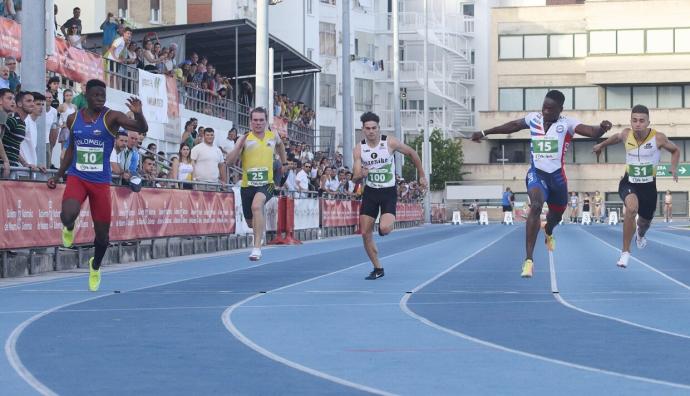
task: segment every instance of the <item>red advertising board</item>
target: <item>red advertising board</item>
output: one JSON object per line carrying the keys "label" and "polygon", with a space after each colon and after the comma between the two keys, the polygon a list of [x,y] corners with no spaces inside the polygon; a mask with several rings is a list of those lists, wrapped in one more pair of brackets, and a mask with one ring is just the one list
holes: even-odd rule
{"label": "red advertising board", "polygon": [[[111,241],[190,235],[227,234],[234,233],[235,227],[234,196],[232,193],[222,193],[166,189],[154,189],[144,188],[138,194],[124,187],[110,187],[113,206],[110,236]],[[18,248],[61,245],[61,231],[62,225],[59,218],[64,185],[60,185],[54,190],[50,190],[42,183],[3,181],[0,185],[0,221],[2,228],[0,239],[0,249]],[[77,221],[75,243],[89,243],[94,239],[93,224],[86,202]]]}
{"label": "red advertising board", "polygon": [[103,60],[101,56],[84,50],[69,46],[65,40],[61,38],[55,38],[55,53],[46,59],[46,69],[66,77],[71,80],[82,83],[86,83],[90,79],[104,80],[103,67]]}
{"label": "red advertising board", "polygon": [[0,17],[0,57],[6,57],[11,56],[20,61],[21,56],[21,28],[19,24],[12,20]]}
{"label": "red advertising board", "polygon": [[360,201],[328,199],[322,199],[321,202],[322,227],[351,226],[358,224],[359,208]]}

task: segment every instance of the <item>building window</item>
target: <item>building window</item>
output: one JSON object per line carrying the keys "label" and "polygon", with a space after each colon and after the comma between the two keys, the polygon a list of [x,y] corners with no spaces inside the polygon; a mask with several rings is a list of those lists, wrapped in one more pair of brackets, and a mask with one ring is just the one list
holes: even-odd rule
{"label": "building window", "polygon": [[335,24],[320,22],[319,25],[320,52],[321,55],[335,57],[336,55],[336,37]]}
{"label": "building window", "polygon": [[549,89],[546,88],[528,88],[524,90],[525,106],[525,110],[530,111],[537,110],[537,111],[541,110],[544,100],[545,96]]}
{"label": "building window", "polygon": [[632,100],[633,106],[639,104],[643,105],[649,108],[657,108],[657,94],[655,86],[635,86],[632,90]]}
{"label": "building window", "polygon": [[320,107],[336,108],[336,76],[329,74],[320,74]]}
{"label": "building window", "polygon": [[150,0],[150,21],[153,22],[157,22],[157,23],[161,22],[161,17],[160,0]]}
{"label": "building window", "polygon": [[499,111],[539,111],[542,107],[543,101],[545,96],[548,91],[553,89],[561,91],[565,97],[565,101],[563,106],[564,110],[599,110],[598,87],[535,87],[533,88],[499,88]]}
{"label": "building window", "polygon": [[373,80],[355,78],[355,111],[369,111],[373,106]]}
{"label": "building window", "polygon": [[688,103],[690,92],[690,88],[677,85],[661,85],[659,86],[616,86],[606,87],[606,108],[614,110],[617,109],[629,109],[633,106],[639,104],[645,105],[649,108],[678,108],[689,107]]}
{"label": "building window", "polygon": [[644,45],[644,30],[622,30],[617,32],[617,54],[641,54],[645,52]]}
{"label": "building window", "polygon": [[626,154],[625,150],[624,145],[612,145],[607,147],[606,148],[606,154],[605,158],[607,163],[626,163]]}
{"label": "building window", "polygon": [[690,52],[690,27],[685,29],[675,29],[675,46],[674,48],[675,52]]}
{"label": "building window", "polygon": [[646,33],[646,53],[674,53],[674,46],[673,37],[674,33],[672,29],[665,29],[661,30],[648,30]]}
{"label": "building window", "polygon": [[574,55],[574,39],[573,35],[550,35],[549,38],[549,58],[572,58]]}
{"label": "building window", "polygon": [[616,30],[611,31],[594,31],[590,32],[589,47],[589,52],[592,54],[616,54]]}
{"label": "building window", "polygon": [[523,59],[523,36],[500,36],[499,39],[499,59]]}
{"label": "building window", "polygon": [[465,3],[463,4],[462,5],[462,12],[464,16],[474,16],[474,4],[472,3]]}
{"label": "building window", "polygon": [[320,0],[321,3],[327,4],[334,5],[336,4],[336,0]]}
{"label": "building window", "polygon": [[306,10],[307,14],[312,15],[313,13],[313,0],[306,0]]}
{"label": "building window", "polygon": [[129,17],[128,2],[130,0],[118,0],[118,14],[119,18],[123,18],[127,19]]}
{"label": "building window", "polygon": [[690,108],[690,86],[684,86],[684,106],[682,107],[689,108]]}
{"label": "building window", "polygon": [[548,43],[546,35],[525,35],[524,38],[524,59],[543,59],[548,57]]}
{"label": "building window", "polygon": [[631,90],[629,86],[623,86],[621,87],[618,86],[614,87],[606,87],[606,109],[629,109],[632,107],[631,102]]}
{"label": "building window", "polygon": [[499,90],[499,111],[520,111],[524,110],[524,103],[523,88],[503,88]]}
{"label": "building window", "polygon": [[308,48],[306,54],[308,59],[313,60],[313,50],[312,48]]}
{"label": "building window", "polygon": [[577,58],[582,58],[587,56],[587,34],[574,34],[574,56]]}
{"label": "building window", "polygon": [[680,86],[659,86],[657,89],[658,101],[657,108],[683,108],[683,88]]}
{"label": "building window", "polygon": [[575,87],[574,97],[575,101],[575,109],[580,110],[595,110],[599,109],[599,92],[597,87]]}
{"label": "building window", "polygon": [[573,146],[569,149],[573,151],[573,155],[574,161],[580,164],[588,164],[597,163],[596,154],[592,152],[592,148],[596,143],[595,141],[587,140],[579,140],[571,142],[571,146]]}

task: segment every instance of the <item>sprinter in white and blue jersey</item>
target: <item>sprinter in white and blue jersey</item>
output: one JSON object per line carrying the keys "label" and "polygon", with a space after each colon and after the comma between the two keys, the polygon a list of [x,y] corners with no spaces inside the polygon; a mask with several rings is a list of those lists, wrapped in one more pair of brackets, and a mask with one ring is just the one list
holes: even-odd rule
{"label": "sprinter in white and blue jersey", "polygon": [[66,187],[64,192],[60,217],[63,224],[62,238],[64,247],[69,247],[73,244],[75,222],[79,214],[82,203],[88,198],[94,225],[95,237],[94,244],[95,250],[94,257],[89,258],[89,290],[97,291],[100,284],[100,266],[109,243],[109,230],[111,218],[111,207],[110,184],[112,177],[110,163],[110,157],[119,128],[143,132],[149,129],[142,111],[142,102],[134,97],[129,98],[126,105],[134,115],[134,119],[130,119],[123,112],[111,110],[105,107],[106,97],[106,87],[103,81],[93,79],[87,82],[85,93],[88,107],[67,117],[67,124],[70,129],[70,141],[58,171],[54,177],[48,180],[48,187],[54,189],[58,181],[67,173]]}
{"label": "sprinter in white and blue jersey", "polygon": [[551,90],[546,95],[540,112],[529,113],[525,118],[521,118],[497,127],[474,133],[471,140],[478,142],[484,137],[491,134],[508,134],[525,129],[530,129],[531,149],[531,165],[526,177],[526,182],[530,204],[530,209],[526,224],[526,256],[522,269],[522,277],[531,278],[533,274],[533,253],[541,222],[540,217],[544,201],[547,202],[549,209],[545,229],[547,249],[552,252],[555,248],[555,240],[553,236],[553,229],[560,222],[568,201],[567,180],[564,167],[565,154],[575,133],[592,138],[599,138],[611,128],[612,124],[608,121],[602,121],[598,127],[585,125],[574,119],[560,115],[566,98],[561,91]]}

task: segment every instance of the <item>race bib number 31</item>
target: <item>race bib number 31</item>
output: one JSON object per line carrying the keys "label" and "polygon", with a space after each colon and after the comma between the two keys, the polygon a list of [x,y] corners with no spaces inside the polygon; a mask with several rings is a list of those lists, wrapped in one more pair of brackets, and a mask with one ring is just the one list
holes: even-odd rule
{"label": "race bib number 31", "polygon": [[532,139],[532,152],[535,159],[558,159],[558,139],[556,138],[541,137],[533,136]]}
{"label": "race bib number 31", "polygon": [[650,164],[629,164],[628,167],[628,178],[631,183],[648,183],[654,181],[654,165]]}
{"label": "race bib number 31", "polygon": [[104,160],[104,151],[102,147],[85,147],[77,146],[76,151],[77,158],[76,159],[76,170],[84,172],[102,172],[104,167],[103,158]]}
{"label": "race bib number 31", "polygon": [[265,185],[269,183],[268,176],[268,168],[264,167],[259,168],[251,168],[247,170],[247,175],[248,185],[253,186],[261,186]]}

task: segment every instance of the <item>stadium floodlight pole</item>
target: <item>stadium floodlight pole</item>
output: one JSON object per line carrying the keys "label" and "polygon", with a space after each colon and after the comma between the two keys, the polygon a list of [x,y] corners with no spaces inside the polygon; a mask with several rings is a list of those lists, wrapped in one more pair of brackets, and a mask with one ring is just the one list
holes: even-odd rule
{"label": "stadium floodlight pole", "polygon": [[[391,62],[393,74],[393,121],[394,134],[404,143],[404,134],[401,125],[400,85],[399,60],[400,57],[399,32],[399,7],[398,0],[392,0],[392,7],[393,51],[393,58]],[[396,152],[395,165],[396,163],[396,174],[402,176],[403,156]]]}
{"label": "stadium floodlight pole", "polygon": [[[46,44],[46,23],[30,23],[37,21],[46,21],[46,9],[45,4],[46,0],[41,0],[36,2],[33,6],[25,6],[22,11],[21,35],[24,39],[21,40],[21,70],[22,90],[34,92],[45,93],[46,89]],[[46,139],[45,114],[37,120],[36,152],[37,152],[38,165],[46,165],[47,161]],[[51,16],[52,14],[52,0],[51,3]]]}
{"label": "stadium floodlight pole", "polygon": [[[429,32],[428,27],[428,0],[424,0],[423,8],[424,16],[424,32],[423,59],[424,87],[424,110],[423,149],[423,167],[430,186],[431,184],[431,164],[430,129],[428,106],[428,88],[429,84],[428,67],[428,36]],[[431,195],[429,192],[424,201],[424,210],[425,222],[430,222],[431,207],[430,203]]]}
{"label": "stadium floodlight pole", "polygon": [[269,70],[268,63],[268,49],[269,39],[268,29],[269,17],[268,12],[269,0],[257,0],[256,35],[256,72],[255,107],[262,107],[267,108],[269,103],[268,96],[269,96],[268,87]]}
{"label": "stadium floodlight pole", "polygon": [[353,119],[351,86],[350,37],[350,0],[341,0],[342,14],[342,97],[343,137],[343,164],[352,170],[353,158]]}
{"label": "stadium floodlight pole", "polygon": [[267,106],[268,114],[268,120],[269,124],[273,124],[273,118],[274,110],[273,112],[274,102],[274,98],[273,94],[274,88],[274,49],[269,47],[268,58],[268,64],[269,68],[268,79],[268,102]]}

